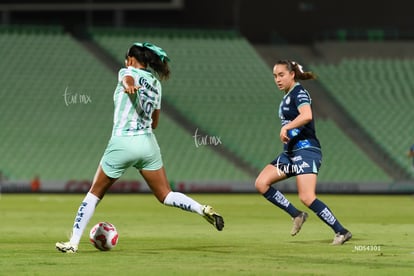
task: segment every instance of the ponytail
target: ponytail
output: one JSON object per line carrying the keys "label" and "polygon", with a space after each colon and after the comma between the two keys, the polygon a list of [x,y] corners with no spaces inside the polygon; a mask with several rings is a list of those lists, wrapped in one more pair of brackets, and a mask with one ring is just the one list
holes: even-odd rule
{"label": "ponytail", "polygon": [[276,64],[285,64],[289,72],[292,72],[292,70],[295,74],[295,80],[303,80],[316,79],[316,75],[313,72],[309,71],[305,71],[303,70],[303,66],[295,61],[285,60],[279,60]]}

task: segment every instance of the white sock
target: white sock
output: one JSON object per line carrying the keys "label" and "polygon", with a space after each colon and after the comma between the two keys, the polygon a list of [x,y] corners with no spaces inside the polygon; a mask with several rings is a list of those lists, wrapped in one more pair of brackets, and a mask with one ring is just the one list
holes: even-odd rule
{"label": "white sock", "polygon": [[201,215],[203,215],[202,209],[202,205],[197,202],[191,198],[181,193],[177,192],[170,192],[166,197],[163,203],[166,205],[180,208],[183,210],[197,213]]}
{"label": "white sock", "polygon": [[72,235],[70,241],[71,244],[78,245],[82,236],[83,233],[89,221],[93,215],[96,207],[100,200],[99,198],[92,194],[93,193],[88,192],[80,206],[78,210],[77,214],[75,218],[73,227],[72,231]]}

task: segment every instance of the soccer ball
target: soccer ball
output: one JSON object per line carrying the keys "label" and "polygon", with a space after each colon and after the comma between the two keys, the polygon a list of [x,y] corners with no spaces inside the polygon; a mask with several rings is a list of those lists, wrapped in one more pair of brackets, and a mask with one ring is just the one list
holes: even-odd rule
{"label": "soccer ball", "polygon": [[102,251],[108,251],[115,247],[117,245],[118,241],[118,233],[115,226],[112,224],[108,222],[99,222],[91,228],[90,233],[90,242],[98,249]]}

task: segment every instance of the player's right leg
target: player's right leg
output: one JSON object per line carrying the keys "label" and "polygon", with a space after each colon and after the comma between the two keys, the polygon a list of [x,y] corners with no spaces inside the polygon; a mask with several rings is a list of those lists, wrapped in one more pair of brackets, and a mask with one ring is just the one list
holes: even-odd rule
{"label": "player's right leg", "polygon": [[153,170],[140,170],[140,172],[144,178],[158,200],[162,203],[168,206],[178,207],[183,210],[197,213],[202,216],[218,230],[221,231],[224,226],[224,220],[222,216],[216,212],[214,210],[211,206],[207,205],[202,205],[193,199],[180,192],[173,192],[170,187],[169,183],[167,179],[164,167],[159,168],[161,169]]}
{"label": "player's right leg", "polygon": [[55,246],[57,250],[66,253],[77,253],[79,243],[84,231],[93,215],[96,207],[106,192],[109,188],[116,180],[115,178],[111,178],[106,175],[103,171],[101,166],[99,166],[96,173],[91,187],[89,191],[80,205],[75,218],[73,226],[71,238],[68,242],[57,242]]}
{"label": "player's right leg", "polygon": [[283,210],[289,214],[293,220],[293,224],[291,232],[292,236],[296,235],[300,230],[303,224],[307,220],[308,214],[297,209],[295,207],[280,191],[272,187],[272,183],[273,184],[287,178],[286,173],[279,167],[284,165],[278,161],[283,161],[283,158],[278,158],[274,161],[268,165],[264,168],[256,179],[255,184],[256,189],[260,193],[270,202]]}

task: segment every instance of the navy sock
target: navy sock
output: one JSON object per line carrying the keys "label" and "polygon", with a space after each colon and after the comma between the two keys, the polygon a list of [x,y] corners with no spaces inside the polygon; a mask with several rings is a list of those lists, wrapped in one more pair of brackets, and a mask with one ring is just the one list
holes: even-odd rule
{"label": "navy sock", "polygon": [[302,211],[297,210],[285,197],[281,192],[277,190],[272,187],[270,187],[263,195],[266,199],[272,203],[285,211],[290,214],[291,217],[295,217],[299,215]]}
{"label": "navy sock", "polygon": [[321,201],[317,199],[315,199],[309,207],[312,211],[314,211],[317,216],[334,230],[335,233],[345,234],[347,231],[339,222],[328,207],[328,206]]}

